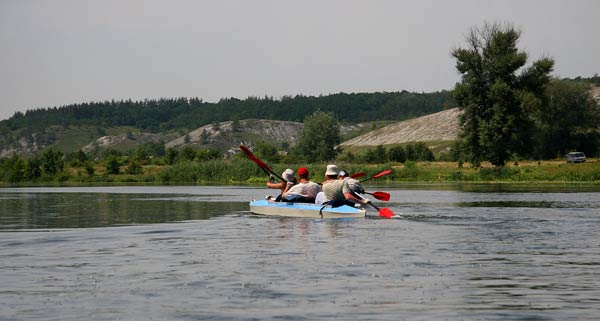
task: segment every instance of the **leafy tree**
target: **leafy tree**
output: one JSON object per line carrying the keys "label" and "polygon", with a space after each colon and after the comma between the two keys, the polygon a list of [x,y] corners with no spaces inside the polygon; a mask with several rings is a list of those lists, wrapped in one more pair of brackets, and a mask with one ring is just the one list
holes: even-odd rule
{"label": "leafy tree", "polygon": [[25,162],[24,175],[25,179],[32,181],[37,179],[41,177],[42,172],[41,171],[41,162],[39,158],[35,157],[30,159]]}
{"label": "leafy tree", "polygon": [[432,161],[435,159],[432,151],[427,147],[425,143],[421,142],[417,142],[419,143],[414,144],[414,153],[415,161]]}
{"label": "leafy tree", "polygon": [[118,159],[115,155],[111,155],[107,157],[106,169],[106,173],[116,175],[120,173],[120,165],[121,165]]}
{"label": "leafy tree", "polygon": [[166,154],[165,156],[167,164],[172,165],[177,161],[179,153],[178,150],[177,150],[173,148],[169,148],[166,150]]}
{"label": "leafy tree", "polygon": [[148,159],[149,159],[150,153],[147,148],[143,146],[139,146],[134,150],[133,155],[133,159],[138,162],[142,164],[146,164]]}
{"label": "leafy tree", "polygon": [[135,175],[144,173],[143,172],[143,169],[139,160],[137,159],[130,159],[130,160],[127,167],[127,174]]}
{"label": "leafy tree", "polygon": [[453,50],[451,55],[457,60],[456,68],[462,75],[462,81],[456,84],[453,95],[464,113],[461,117],[461,134],[466,159],[474,166],[478,166],[484,160],[489,160],[494,166],[503,166],[511,153],[526,153],[532,144],[530,140],[533,126],[530,114],[543,104],[543,93],[550,79],[549,73],[553,70],[554,61],[547,57],[534,62],[530,67],[524,68],[527,61],[527,53],[518,50],[517,45],[521,32],[509,25],[491,24],[485,23],[482,29],[472,28],[466,39],[467,47]]}
{"label": "leafy tree", "polygon": [[362,162],[371,163],[376,163],[377,161],[377,154],[375,150],[376,149],[368,148],[362,156]]}
{"label": "leafy tree", "polygon": [[263,141],[259,141],[254,144],[254,149],[255,153],[259,158],[264,160],[268,162],[278,162],[280,158],[278,153],[278,149],[273,145],[267,142]]}
{"label": "leafy tree", "polygon": [[179,159],[183,161],[193,161],[196,155],[195,151],[189,146],[185,146],[179,153]]}
{"label": "leafy tree", "polygon": [[455,141],[451,148],[451,160],[457,162],[459,168],[462,168],[464,162],[463,149],[463,145],[461,141]]}
{"label": "leafy tree", "polygon": [[375,154],[376,162],[379,163],[384,163],[386,162],[388,158],[387,151],[382,145],[378,145],[375,149]]}
{"label": "leafy tree", "polygon": [[222,154],[219,150],[210,148],[212,149],[206,149],[200,150],[196,152],[196,159],[200,161],[206,161],[221,158]]}
{"label": "leafy tree", "polygon": [[357,158],[355,154],[350,151],[343,151],[337,158],[337,160],[342,162],[351,163],[355,162]]}
{"label": "leafy tree", "polygon": [[91,161],[87,161],[84,166],[85,170],[89,176],[92,176],[95,172],[95,170],[92,162]]}
{"label": "leafy tree", "polygon": [[305,161],[314,162],[331,160],[335,158],[336,152],[333,148],[340,143],[339,124],[333,114],[329,112],[323,112],[319,110],[305,118],[304,122],[304,126],[297,143],[294,147],[293,153],[296,157]]}
{"label": "leafy tree", "polygon": [[74,158],[81,164],[82,164],[89,160],[88,159],[87,155],[82,150],[78,150],[75,154]]}
{"label": "leafy tree", "polygon": [[410,161],[414,161],[417,160],[418,157],[416,153],[415,148],[413,144],[409,144],[404,147],[406,160]]}
{"label": "leafy tree", "polygon": [[388,156],[390,161],[398,162],[403,163],[406,161],[406,154],[404,148],[401,146],[392,146],[388,151]]}
{"label": "leafy tree", "polygon": [[44,151],[40,157],[41,167],[43,174],[49,176],[53,176],[58,173],[62,171],[64,168],[63,152],[57,151],[52,148],[49,148]]}
{"label": "leafy tree", "polygon": [[537,134],[539,142],[534,149],[534,157],[539,158],[550,158],[561,156],[570,151],[575,150],[583,151],[591,155],[597,153],[600,125],[600,110],[591,96],[588,84],[561,80],[553,80],[548,87],[547,92],[548,100],[535,116],[539,130]]}
{"label": "leafy tree", "polygon": [[23,180],[25,175],[25,161],[17,155],[15,153],[7,162],[4,167],[5,167],[6,173],[4,174],[7,178],[9,182],[19,182]]}
{"label": "leafy tree", "polygon": [[134,157],[143,162],[147,161],[151,156],[156,156],[160,157],[165,155],[164,142],[152,143],[154,142],[147,142],[137,147],[133,153]]}

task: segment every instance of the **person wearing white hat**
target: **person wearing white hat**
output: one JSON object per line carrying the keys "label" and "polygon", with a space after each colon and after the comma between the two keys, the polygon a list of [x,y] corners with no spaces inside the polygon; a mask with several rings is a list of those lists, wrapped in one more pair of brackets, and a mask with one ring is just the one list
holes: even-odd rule
{"label": "person wearing white hat", "polygon": [[353,193],[365,194],[365,191],[359,180],[357,180],[351,177],[347,171],[341,170],[338,175],[338,179],[342,180],[346,180],[350,189]]}
{"label": "person wearing white hat", "polygon": [[347,181],[338,179],[339,174],[340,172],[336,165],[328,165],[325,174],[325,181],[323,184],[322,189],[326,200],[328,204],[335,206],[347,205],[354,206],[356,203],[365,205],[371,202],[369,199],[362,199],[354,195],[352,190],[349,186]]}
{"label": "person wearing white hat", "polygon": [[296,180],[295,174],[293,170],[288,168],[283,172],[281,176],[286,182],[277,182],[273,176],[274,175],[270,175],[269,180],[266,184],[268,188],[276,189],[280,189],[281,193],[275,199],[271,196],[267,196],[268,201],[281,201],[282,195],[285,193],[293,186],[297,183],[297,178]]}

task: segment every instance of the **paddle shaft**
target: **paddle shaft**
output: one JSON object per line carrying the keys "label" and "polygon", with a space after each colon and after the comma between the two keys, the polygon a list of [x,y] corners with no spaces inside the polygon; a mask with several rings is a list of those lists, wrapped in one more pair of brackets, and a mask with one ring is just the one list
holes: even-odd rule
{"label": "paddle shaft", "polygon": [[283,182],[287,182],[284,179],[271,170],[269,166],[258,158],[246,147],[242,145],[240,145],[240,149],[254,162],[266,173],[274,176]]}

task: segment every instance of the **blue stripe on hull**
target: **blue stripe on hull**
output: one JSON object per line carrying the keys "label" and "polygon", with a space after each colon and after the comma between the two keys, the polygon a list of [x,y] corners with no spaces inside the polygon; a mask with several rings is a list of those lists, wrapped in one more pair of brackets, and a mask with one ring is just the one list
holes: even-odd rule
{"label": "blue stripe on hull", "polygon": [[[256,214],[269,215],[300,217],[309,217],[320,218],[320,211],[323,206],[315,204],[305,203],[270,202],[266,200],[259,200],[250,202],[250,211]],[[336,208],[326,207],[322,210],[324,218],[347,217],[364,217],[366,212],[364,209],[344,205]]]}

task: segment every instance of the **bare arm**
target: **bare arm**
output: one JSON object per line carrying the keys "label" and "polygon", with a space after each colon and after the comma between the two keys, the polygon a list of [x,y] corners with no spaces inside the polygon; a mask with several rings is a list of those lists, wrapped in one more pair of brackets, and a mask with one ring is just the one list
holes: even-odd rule
{"label": "bare arm", "polygon": [[277,189],[281,189],[285,188],[285,186],[283,182],[274,183],[269,181],[269,182],[266,183],[266,185],[268,188]]}
{"label": "bare arm", "polygon": [[353,201],[353,202],[361,204],[367,204],[367,201],[363,199],[359,198],[355,196],[350,192],[344,192],[344,196],[346,199],[347,200]]}

